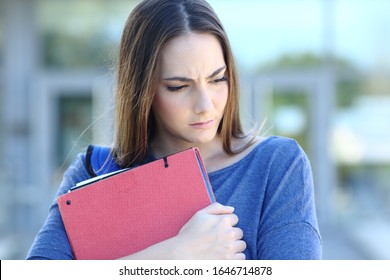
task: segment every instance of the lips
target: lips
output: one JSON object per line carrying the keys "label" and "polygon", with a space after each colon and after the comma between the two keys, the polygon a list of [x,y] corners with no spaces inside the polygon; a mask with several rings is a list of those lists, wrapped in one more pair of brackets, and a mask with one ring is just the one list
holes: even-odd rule
{"label": "lips", "polygon": [[192,126],[192,127],[201,129],[208,128],[212,127],[214,123],[214,120],[208,120],[210,121],[201,122],[193,123],[189,125]]}

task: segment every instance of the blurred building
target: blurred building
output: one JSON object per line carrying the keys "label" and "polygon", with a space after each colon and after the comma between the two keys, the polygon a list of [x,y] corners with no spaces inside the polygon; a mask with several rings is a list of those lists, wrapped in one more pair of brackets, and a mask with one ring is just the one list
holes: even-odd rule
{"label": "blurred building", "polygon": [[[118,14],[114,10],[94,5],[92,1],[70,5],[61,1],[51,1],[9,0],[1,2],[0,93],[1,116],[0,131],[1,154],[0,167],[0,186],[2,194],[0,201],[0,258],[24,258],[35,234],[43,222],[56,191],[61,181],[62,173],[79,152],[83,151],[88,144],[92,142],[107,144],[111,142],[112,118],[112,76],[109,61],[111,53],[104,53],[110,46],[114,51],[118,38],[113,38],[108,25],[106,30],[102,30],[93,19],[96,15],[95,10]],[[117,1],[120,7],[131,9],[131,3]],[[109,6],[109,1],[99,4]],[[88,23],[83,27],[83,21]],[[73,45],[74,49],[68,48]]]}
{"label": "blurred building", "polygon": [[[390,89],[389,79],[390,73],[390,24],[384,11],[386,1],[323,0],[243,1],[216,1],[209,1],[215,8],[226,28],[236,54],[241,77],[242,95],[242,113],[246,127],[266,120],[263,131],[266,135],[276,134],[295,138],[307,152],[312,164],[315,182],[318,215],[324,239],[324,257],[334,259],[390,259],[390,206],[390,149],[389,145]],[[65,170],[77,153],[82,152],[89,143],[111,144],[114,69],[116,52],[123,26],[129,12],[138,1],[76,0],[0,0],[0,7],[0,207],[0,259],[23,259],[37,232],[43,223]],[[377,41],[375,45],[362,34],[373,35]],[[276,20],[281,17],[287,22]]]}

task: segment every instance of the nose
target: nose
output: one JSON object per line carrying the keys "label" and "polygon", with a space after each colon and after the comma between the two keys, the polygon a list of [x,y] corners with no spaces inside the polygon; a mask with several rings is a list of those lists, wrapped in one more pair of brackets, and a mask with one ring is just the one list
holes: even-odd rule
{"label": "nose", "polygon": [[194,95],[194,111],[196,114],[200,114],[210,112],[213,107],[213,101],[210,92],[208,92],[207,88],[202,86],[203,87],[199,87]]}

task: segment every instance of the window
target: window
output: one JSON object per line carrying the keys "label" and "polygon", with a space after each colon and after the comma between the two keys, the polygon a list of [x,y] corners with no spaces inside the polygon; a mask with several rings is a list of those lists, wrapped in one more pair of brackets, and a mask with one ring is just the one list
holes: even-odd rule
{"label": "window", "polygon": [[79,1],[75,0],[65,1],[46,1],[40,0],[38,8],[38,22],[42,44],[41,54],[42,64],[47,68],[68,69],[72,68],[87,69],[111,67],[113,63],[123,27],[129,12],[138,1],[127,1],[123,0],[115,1],[115,5],[110,1]]}
{"label": "window", "polygon": [[90,97],[85,94],[75,95],[72,92],[72,95],[61,95],[58,99],[58,121],[56,137],[56,160],[57,166],[61,169],[67,168],[71,162],[75,159],[77,154],[90,144],[92,140],[92,131],[90,127],[92,123],[92,101]]}

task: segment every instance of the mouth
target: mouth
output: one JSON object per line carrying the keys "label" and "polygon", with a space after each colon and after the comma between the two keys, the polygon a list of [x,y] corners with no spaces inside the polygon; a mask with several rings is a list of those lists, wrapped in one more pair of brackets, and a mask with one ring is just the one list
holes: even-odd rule
{"label": "mouth", "polygon": [[190,124],[191,127],[197,128],[201,129],[208,128],[212,127],[214,123],[214,120],[213,119],[208,121],[203,122],[199,122]]}

